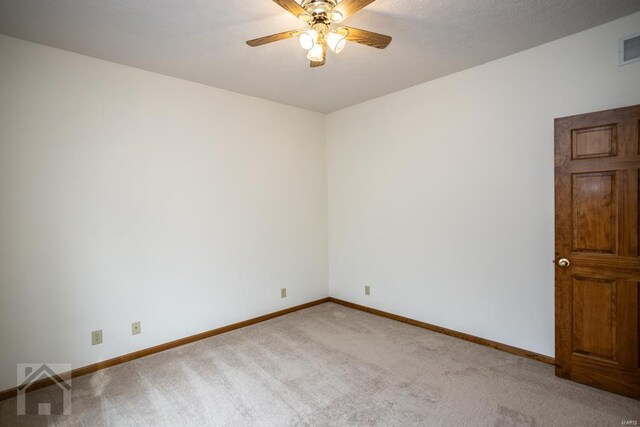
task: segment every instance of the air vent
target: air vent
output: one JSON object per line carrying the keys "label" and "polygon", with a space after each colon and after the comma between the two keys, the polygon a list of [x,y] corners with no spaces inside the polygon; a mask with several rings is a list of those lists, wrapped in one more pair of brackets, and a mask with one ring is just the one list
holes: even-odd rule
{"label": "air vent", "polygon": [[623,38],[619,40],[619,65],[625,65],[630,63],[635,62],[640,60],[640,33],[629,37]]}

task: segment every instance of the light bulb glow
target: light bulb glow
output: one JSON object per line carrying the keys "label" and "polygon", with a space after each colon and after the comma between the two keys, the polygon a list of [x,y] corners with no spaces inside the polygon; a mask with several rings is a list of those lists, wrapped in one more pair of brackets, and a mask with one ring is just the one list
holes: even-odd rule
{"label": "light bulb glow", "polygon": [[346,38],[349,32],[345,28],[341,28],[336,31],[331,31],[327,36],[327,43],[330,49],[337,54],[342,52],[346,44]]}
{"label": "light bulb glow", "polygon": [[315,62],[322,62],[324,59],[324,47],[321,43],[316,43],[309,51],[307,57],[310,61]]}
{"label": "light bulb glow", "polygon": [[317,37],[317,32],[314,30],[309,30],[307,31],[302,33],[299,37],[299,43],[302,48],[306,50],[309,50],[313,48],[316,43]]}

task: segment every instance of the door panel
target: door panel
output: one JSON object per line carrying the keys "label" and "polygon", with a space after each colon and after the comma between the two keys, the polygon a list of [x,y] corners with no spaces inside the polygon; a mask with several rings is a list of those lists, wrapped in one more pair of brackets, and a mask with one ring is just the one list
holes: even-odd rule
{"label": "door panel", "polygon": [[639,334],[640,282],[640,218],[638,214],[640,181],[640,106],[619,109],[558,119],[555,124],[556,261],[556,375],[636,398],[640,398]]}
{"label": "door panel", "polygon": [[616,237],[617,202],[616,183],[616,172],[598,172],[600,173],[574,174],[573,179],[572,191],[573,197],[574,251],[581,252],[596,252],[613,254],[617,252]]}
{"label": "door panel", "polygon": [[573,352],[605,359],[612,361],[616,361],[616,281],[612,280],[592,278],[576,278],[573,281]]}
{"label": "door panel", "polygon": [[572,138],[572,159],[584,159],[615,156],[617,152],[617,125],[607,125],[609,126],[598,127],[576,130],[573,131]]}

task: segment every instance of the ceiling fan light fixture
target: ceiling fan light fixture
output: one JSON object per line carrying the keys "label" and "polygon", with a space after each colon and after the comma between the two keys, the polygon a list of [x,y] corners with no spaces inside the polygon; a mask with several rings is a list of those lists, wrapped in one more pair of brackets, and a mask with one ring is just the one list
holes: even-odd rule
{"label": "ceiling fan light fixture", "polygon": [[302,48],[306,50],[310,50],[316,45],[317,37],[317,32],[311,29],[307,31],[300,34],[299,37],[299,43]]}
{"label": "ceiling fan light fixture", "polygon": [[327,36],[327,43],[329,47],[333,52],[337,54],[341,53],[346,45],[346,38],[348,34],[348,30],[345,28],[341,28],[337,30],[329,32]]}
{"label": "ceiling fan light fixture", "polygon": [[[347,41],[353,42],[379,49],[384,49],[392,42],[392,37],[382,34],[346,26],[340,27],[338,23],[349,18],[376,0],[272,0],[278,5],[307,24],[307,30],[295,29],[249,40],[245,43],[252,48],[283,40],[298,38],[299,45],[306,50],[311,68],[321,67],[326,64],[327,49],[337,54],[341,53],[345,47]],[[332,29],[333,24],[339,28]]]}
{"label": "ceiling fan light fixture", "polygon": [[316,43],[309,51],[307,57],[310,61],[315,62],[323,62],[324,60],[325,51],[324,49],[324,45],[320,44],[321,43]]}

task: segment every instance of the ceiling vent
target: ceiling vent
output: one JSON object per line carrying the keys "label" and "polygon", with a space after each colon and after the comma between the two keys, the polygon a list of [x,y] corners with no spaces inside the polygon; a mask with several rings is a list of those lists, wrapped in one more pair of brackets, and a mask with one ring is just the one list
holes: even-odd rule
{"label": "ceiling vent", "polygon": [[635,62],[640,60],[640,33],[619,40],[619,64],[620,66]]}

